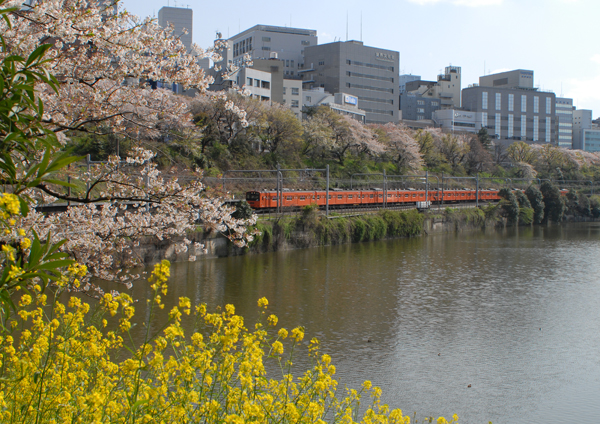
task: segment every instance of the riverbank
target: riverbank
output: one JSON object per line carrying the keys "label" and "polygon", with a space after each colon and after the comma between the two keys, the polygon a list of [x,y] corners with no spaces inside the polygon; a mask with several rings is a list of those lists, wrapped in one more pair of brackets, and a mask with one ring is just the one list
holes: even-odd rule
{"label": "riverbank", "polygon": [[327,218],[315,209],[307,208],[299,216],[287,216],[269,220],[259,220],[255,228],[261,232],[247,248],[238,248],[220,234],[200,230],[187,236],[190,241],[205,245],[206,252],[195,251],[192,244],[188,252],[177,253],[172,240],[150,241],[146,243],[140,243],[136,253],[145,264],[155,263],[165,258],[172,262],[187,261],[190,255],[196,256],[197,260],[210,258],[262,253],[273,251],[299,249],[313,247],[365,242],[388,239],[415,237],[439,233],[479,230],[486,228],[506,226],[506,220],[494,214],[486,213],[485,209],[455,209],[447,208],[423,213],[416,210],[402,211],[382,210],[376,213],[351,216],[332,214]]}

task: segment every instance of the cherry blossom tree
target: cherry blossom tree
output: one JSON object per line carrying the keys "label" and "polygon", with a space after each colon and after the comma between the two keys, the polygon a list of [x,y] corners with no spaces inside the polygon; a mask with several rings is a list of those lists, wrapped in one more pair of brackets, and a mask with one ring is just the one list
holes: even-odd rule
{"label": "cherry blossom tree", "polygon": [[413,138],[411,132],[404,126],[389,123],[384,125],[374,125],[370,127],[378,134],[379,141],[384,144],[386,153],[389,155],[400,171],[401,173],[418,171],[422,168],[423,164],[422,158],[417,141]]}

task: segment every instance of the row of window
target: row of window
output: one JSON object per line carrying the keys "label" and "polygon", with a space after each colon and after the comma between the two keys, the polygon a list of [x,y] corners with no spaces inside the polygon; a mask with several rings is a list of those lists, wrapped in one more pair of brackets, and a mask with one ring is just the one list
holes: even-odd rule
{"label": "row of window", "polygon": [[369,68],[378,69],[394,72],[394,68],[393,66],[389,66],[376,64],[366,63],[358,61],[347,60],[346,63],[348,65],[360,66]]}
{"label": "row of window", "polygon": [[393,111],[389,110],[372,109],[364,108],[362,109],[366,112],[384,115],[388,115],[393,116]]}
{"label": "row of window", "polygon": [[358,98],[362,101],[366,101],[380,103],[388,104],[392,105],[394,104],[394,100],[392,99],[384,99],[378,98],[364,97],[362,96]]}
{"label": "row of window", "polygon": [[[502,93],[495,93],[495,110],[501,110],[502,98]],[[540,100],[540,96],[533,96],[533,113],[539,113],[540,108],[539,106]],[[487,110],[488,108],[488,92],[482,92],[482,109]],[[508,94],[508,111],[514,111],[514,94]],[[527,112],[527,95],[521,95],[521,112]],[[546,110],[546,114],[552,114],[552,102],[551,97],[546,97],[546,105],[545,103]],[[558,110],[555,112],[560,113]]]}
{"label": "row of window", "polygon": [[252,37],[249,37],[239,42],[234,44],[233,49],[233,56],[236,57],[236,56],[244,54],[251,51],[252,49]]}
{"label": "row of window", "polygon": [[255,87],[269,89],[270,87],[270,82],[268,81],[263,81],[259,79],[255,79],[248,77],[247,78],[246,85],[250,87],[254,86]]}
{"label": "row of window", "polygon": [[354,88],[368,90],[374,91],[385,92],[393,94],[394,93],[394,89],[393,88],[389,88],[375,87],[357,84],[346,83],[346,87],[349,88]]}
{"label": "row of window", "polygon": [[[507,129],[507,138],[514,138],[514,115],[510,114],[505,118],[502,117],[500,113],[495,114],[494,131],[496,135],[500,135],[503,128]],[[533,137],[532,141],[539,141],[539,116],[533,116]],[[551,142],[551,126],[552,120],[548,116],[545,120],[545,142]],[[527,120],[526,115],[522,115],[520,119],[520,129],[521,137],[525,137],[527,130]],[[487,122],[487,115],[486,113],[482,115],[482,123],[484,127],[488,127]],[[508,127],[503,127],[501,123],[503,119],[508,119]]]}
{"label": "row of window", "polygon": [[390,77],[385,77],[359,73],[347,71],[347,76],[351,77],[355,77],[369,79],[377,80],[394,83],[394,78]]}
{"label": "row of window", "polygon": [[[292,87],[291,90],[291,95],[299,95],[299,88],[297,87]],[[287,87],[283,87],[283,94],[286,95],[287,91]]]}

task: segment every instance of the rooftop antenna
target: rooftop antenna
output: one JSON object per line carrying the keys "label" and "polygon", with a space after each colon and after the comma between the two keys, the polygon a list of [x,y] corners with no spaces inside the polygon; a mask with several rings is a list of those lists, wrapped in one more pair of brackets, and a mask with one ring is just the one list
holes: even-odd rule
{"label": "rooftop antenna", "polygon": [[363,31],[362,33],[363,27],[362,14],[362,10],[361,12],[360,21],[360,40],[362,43],[363,39]]}
{"label": "rooftop antenna", "polygon": [[347,10],[347,14],[346,29],[346,41],[348,41],[348,12]]}

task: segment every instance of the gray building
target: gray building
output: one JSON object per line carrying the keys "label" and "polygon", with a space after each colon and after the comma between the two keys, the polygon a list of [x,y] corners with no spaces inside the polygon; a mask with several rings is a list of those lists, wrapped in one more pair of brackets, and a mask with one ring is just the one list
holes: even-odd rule
{"label": "gray building", "polygon": [[479,77],[479,86],[494,87],[515,88],[530,89],[534,88],[533,80],[534,72],[530,70],[524,70],[520,69]]}
{"label": "gray building", "polygon": [[222,53],[223,58],[228,65],[242,66],[245,55],[252,59],[268,59],[273,58],[282,60],[284,64],[284,78],[298,76],[297,71],[303,68],[303,56],[305,48],[319,44],[316,30],[260,25],[256,25],[226,40],[226,47]]}
{"label": "gray building", "polygon": [[[158,13],[158,22],[161,27],[166,28],[170,23],[174,28],[173,35],[179,38],[189,51],[191,47],[193,36],[193,10],[188,8],[166,7],[162,7]],[[183,33],[187,30],[187,34]]]}
{"label": "gray building", "polygon": [[[442,109],[453,109],[461,107],[461,67],[451,66],[445,67],[445,73],[437,76],[437,81],[428,81],[417,79],[411,81],[407,81],[404,86],[404,91],[411,94],[424,97],[422,98],[438,99]],[[403,111],[403,119],[406,119],[404,113]]]}
{"label": "gray building", "polygon": [[[484,77],[480,78],[480,85],[468,87],[462,91],[462,105],[464,110],[480,113],[482,126],[487,128],[489,134],[499,140],[501,145],[507,145],[518,139],[530,143],[556,143],[556,117],[555,113],[556,97],[553,92],[543,92],[533,88],[533,75],[531,79],[531,84],[522,82],[529,79],[520,77],[523,75],[528,76],[527,71],[518,70]],[[511,87],[509,82],[515,82],[522,85]]]}
{"label": "gray building", "polygon": [[593,125],[592,118],[592,110],[582,109],[573,109],[573,149],[585,150],[584,131],[587,130],[591,130]]}
{"label": "gray building", "polygon": [[569,149],[573,149],[573,99],[568,98],[556,97],[556,121],[557,129],[556,127],[557,142],[558,146]]}
{"label": "gray building", "polygon": [[400,95],[400,109],[402,113],[402,120],[409,120],[413,121],[430,120],[434,111],[441,109],[440,100],[437,98],[425,97],[419,94],[413,94],[409,92],[405,92]]}
{"label": "gray building", "polygon": [[366,123],[379,123],[398,122],[399,118],[398,91],[398,80],[399,52],[366,46],[361,41],[337,42],[307,47],[304,51],[304,70],[302,71],[305,89],[309,89],[321,87],[331,93],[345,93],[358,98],[358,108],[366,111]]}
{"label": "gray building", "polygon": [[406,89],[406,84],[413,81],[417,81],[421,80],[421,76],[409,74],[404,74],[399,76],[399,94],[405,93]]}

